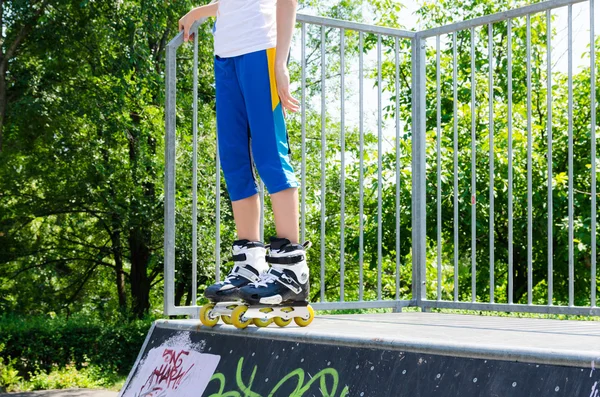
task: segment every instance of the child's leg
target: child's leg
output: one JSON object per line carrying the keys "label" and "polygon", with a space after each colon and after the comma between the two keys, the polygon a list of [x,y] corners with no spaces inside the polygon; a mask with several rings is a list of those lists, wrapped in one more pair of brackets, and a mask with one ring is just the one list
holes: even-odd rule
{"label": "child's leg", "polygon": [[259,241],[259,225],[260,209],[257,186],[252,167],[252,159],[250,151],[250,133],[245,103],[239,83],[234,58],[223,58],[215,57],[216,98],[217,110],[217,127],[219,139],[219,150],[222,167],[232,204],[239,240],[246,239],[252,241]]}
{"label": "child's leg", "polygon": [[281,238],[287,238],[291,243],[296,244],[299,242],[299,211],[298,188],[290,188],[271,195],[271,199],[274,216],[277,236]]}
{"label": "child's leg", "polygon": [[275,49],[270,49],[244,55],[236,59],[236,66],[242,91],[244,95],[252,139],[252,147],[253,157],[260,176],[271,195],[277,233],[277,237],[289,239],[293,243],[298,243],[298,195],[297,190],[298,184],[290,161],[288,140],[282,107],[279,100],[275,83],[274,70]]}
{"label": "child's leg", "polygon": [[258,194],[254,194],[253,196],[232,202],[233,213],[239,241],[240,240],[246,239],[250,241],[260,241],[259,231],[260,213],[260,202]]}

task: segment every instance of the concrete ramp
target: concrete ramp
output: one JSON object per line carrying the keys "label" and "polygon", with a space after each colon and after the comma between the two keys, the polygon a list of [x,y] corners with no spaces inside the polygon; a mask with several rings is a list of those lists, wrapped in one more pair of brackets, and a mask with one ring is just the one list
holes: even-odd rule
{"label": "concrete ramp", "polygon": [[156,322],[150,331],[137,362],[121,392],[120,396],[269,397],[291,396],[366,397],[456,397],[492,396],[529,397],[533,396],[600,397],[600,345],[600,323],[468,316],[424,313],[388,314],[317,317],[312,325],[306,328],[291,326],[284,328],[271,327],[240,330],[224,325],[206,329],[196,320],[165,320]]}

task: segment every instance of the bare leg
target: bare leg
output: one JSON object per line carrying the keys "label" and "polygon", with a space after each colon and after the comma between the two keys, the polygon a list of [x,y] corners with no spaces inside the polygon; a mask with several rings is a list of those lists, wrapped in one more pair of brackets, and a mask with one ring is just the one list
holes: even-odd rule
{"label": "bare leg", "polygon": [[260,241],[259,231],[260,211],[260,202],[258,194],[257,194],[241,200],[232,201],[233,212],[237,230],[238,238],[241,240],[246,239],[250,241]]}
{"label": "bare leg", "polygon": [[299,207],[298,188],[290,188],[271,195],[271,199],[275,222],[277,237],[289,239],[292,244],[298,244],[299,240]]}

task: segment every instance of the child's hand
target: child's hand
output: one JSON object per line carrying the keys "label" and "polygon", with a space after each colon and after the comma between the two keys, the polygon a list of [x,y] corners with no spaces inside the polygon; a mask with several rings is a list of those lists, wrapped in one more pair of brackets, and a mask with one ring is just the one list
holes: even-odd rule
{"label": "child's hand", "polygon": [[179,20],[179,31],[183,31],[184,33],[184,42],[188,42],[186,41],[193,39],[193,34],[190,36],[189,32],[191,27],[195,21],[196,19],[195,20],[194,10],[193,10],[189,12]]}
{"label": "child's hand", "polygon": [[289,72],[285,63],[281,65],[276,65],[275,70],[276,83],[280,100],[284,111],[288,110],[292,112],[296,112],[300,109],[299,105],[299,101],[290,94],[289,86],[290,84]]}
{"label": "child's hand", "polygon": [[179,20],[179,31],[184,31],[184,43],[194,38],[194,34],[190,35],[189,33],[192,26],[196,21],[202,22],[202,20],[208,17],[212,17],[216,16],[218,8],[218,0],[213,0],[210,4],[203,6],[198,7],[193,9],[184,16]]}

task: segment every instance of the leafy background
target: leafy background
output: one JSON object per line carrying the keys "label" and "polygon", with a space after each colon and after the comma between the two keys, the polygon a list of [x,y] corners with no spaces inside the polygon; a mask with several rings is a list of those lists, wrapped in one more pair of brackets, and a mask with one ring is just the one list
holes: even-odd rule
{"label": "leafy background", "polygon": [[[0,60],[0,306],[5,363],[17,357],[26,357],[16,371],[25,377],[34,364],[44,371],[53,368],[45,359],[27,353],[21,341],[29,325],[55,321],[58,330],[62,321],[90,321],[118,331],[141,318],[147,323],[162,313],[163,262],[164,80],[166,43],[176,34],[178,18],[194,5],[192,1],[122,0],[14,0],[0,3],[2,30]],[[314,242],[310,255],[312,299],[340,300],[340,261],[344,262],[344,300],[358,300],[361,273],[364,299],[375,299],[381,283],[381,299],[411,299],[411,42],[398,40],[400,62],[396,81],[394,38],[382,37],[382,86],[377,88],[377,36],[363,34],[364,84],[363,134],[360,129],[358,78],[359,38],[357,32],[345,31],[345,167],[344,250],[341,254],[341,201],[340,30],[326,29],[326,89],[321,80],[321,27],[308,25],[306,40],[306,238]],[[474,29],[476,107],[471,109],[471,31],[457,33],[458,235],[458,273],[454,272],[454,122],[452,36],[442,36],[440,56],[441,126],[441,299],[453,299],[456,275],[460,300],[471,300],[471,209],[476,209],[476,300],[486,302],[493,291],[496,303],[508,301],[508,121],[507,24],[495,23],[492,33],[494,63],[488,64],[488,27]],[[538,13],[531,18],[533,235],[532,245],[533,303],[548,303],[547,188],[547,113],[546,16]],[[591,273],[591,163],[591,120],[589,52],[584,52],[573,74],[574,304],[590,306],[592,279],[599,276]],[[210,26],[199,30],[199,144],[198,159],[199,292],[214,280],[215,263],[215,165],[214,88]],[[527,111],[525,18],[516,18],[512,27],[513,226],[514,302],[527,303]],[[178,52],[176,304],[191,305],[191,157],[192,52],[189,44]],[[553,122],[553,304],[568,304],[568,89],[566,72],[552,63]],[[435,39],[427,45],[427,297],[437,299],[437,136]],[[301,10],[336,18],[403,28],[406,16],[402,3],[390,0],[321,2],[300,1]],[[419,2],[417,16],[423,29],[510,9],[527,3],[504,0]],[[228,248],[234,238],[234,226],[224,182],[220,178],[221,271],[228,271]],[[300,174],[302,153],[300,115],[288,115],[294,165]],[[471,206],[471,114],[475,114],[477,203]],[[495,180],[490,190],[489,95],[493,98]],[[300,77],[299,30],[295,36],[290,67],[298,98]],[[494,284],[490,290],[490,191],[494,198]],[[376,103],[379,88],[382,93],[382,150],[379,154]],[[266,197],[265,237],[275,234]],[[74,351],[66,355],[75,363],[94,361]],[[102,341],[103,327],[90,324],[95,342]],[[325,125],[321,125],[321,94],[326,100]],[[325,158],[321,159],[321,130],[326,134]],[[553,44],[566,33],[553,29]],[[487,85],[490,68],[494,79],[491,95]],[[54,359],[61,368],[70,360]],[[113,370],[126,373],[127,364]],[[322,220],[321,205],[324,199],[326,211]],[[565,56],[554,51],[553,61]],[[399,124],[396,136],[396,100]]]}

